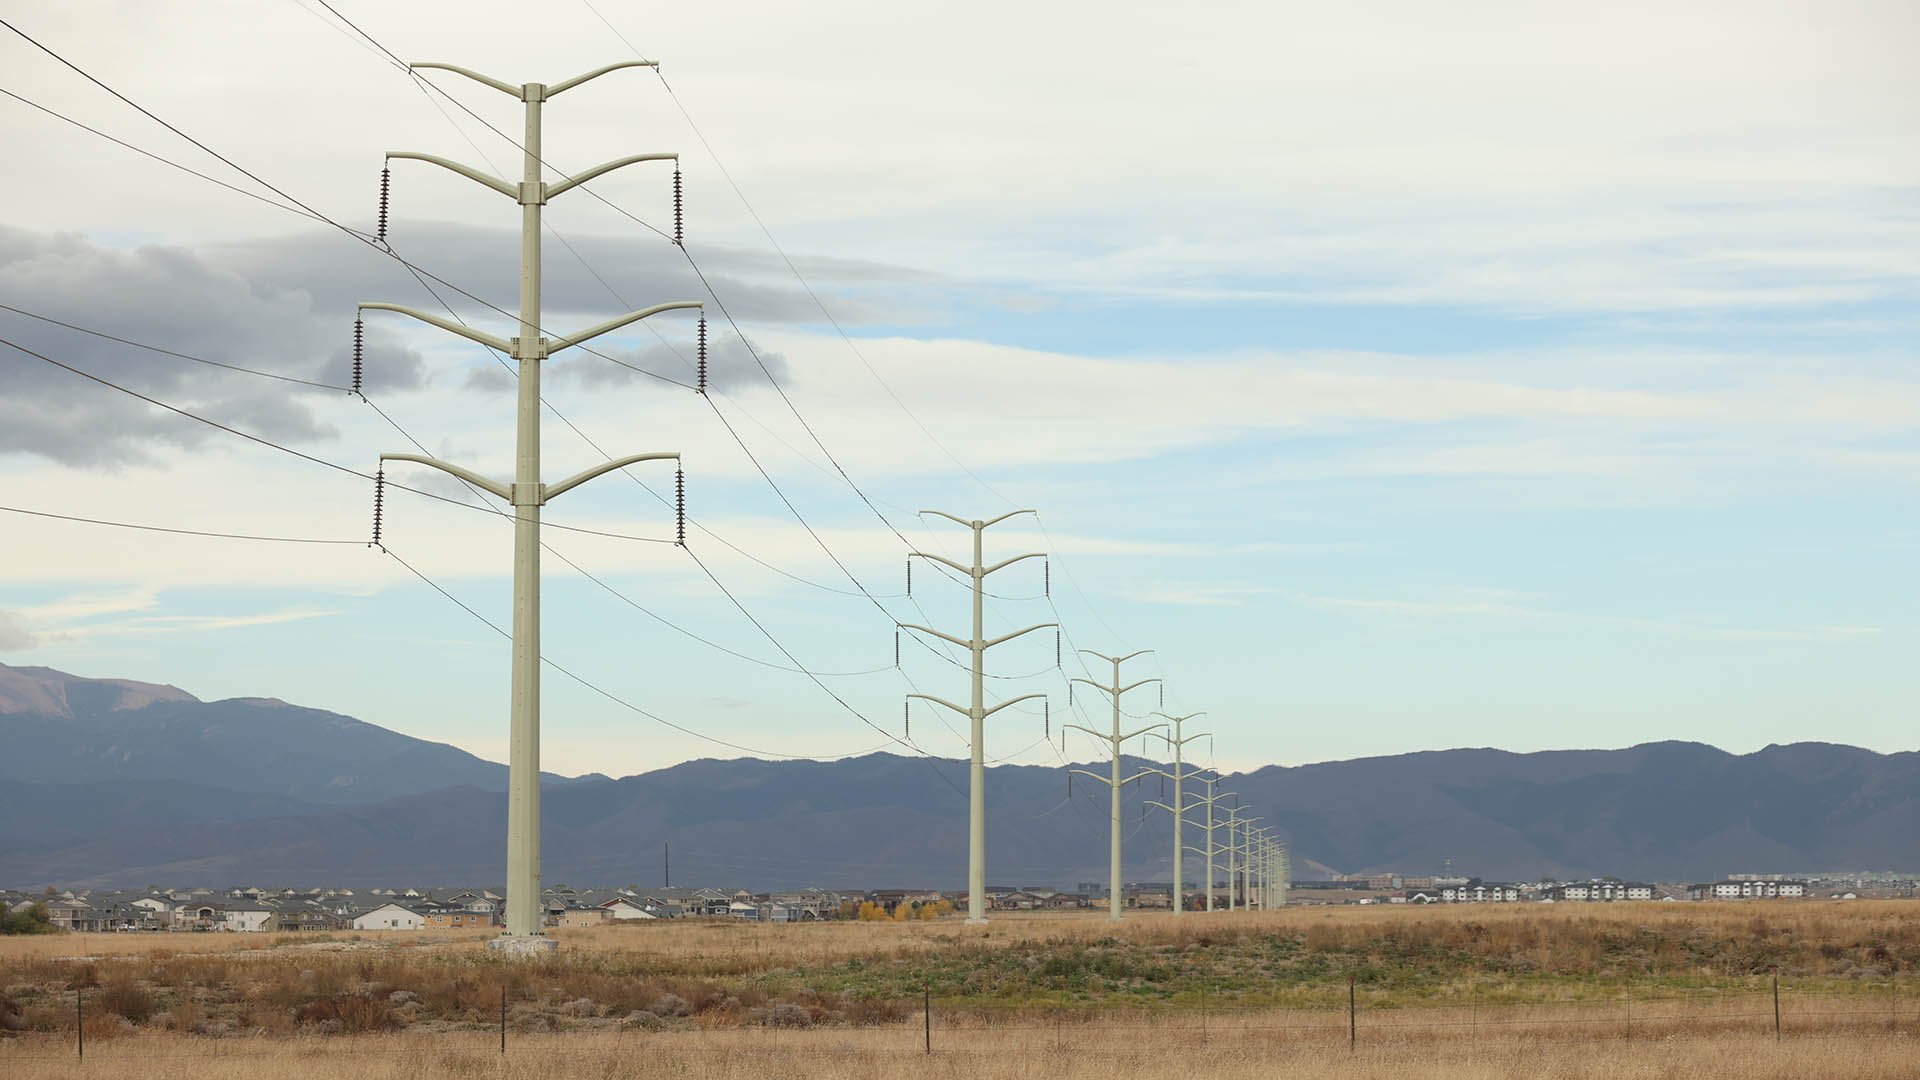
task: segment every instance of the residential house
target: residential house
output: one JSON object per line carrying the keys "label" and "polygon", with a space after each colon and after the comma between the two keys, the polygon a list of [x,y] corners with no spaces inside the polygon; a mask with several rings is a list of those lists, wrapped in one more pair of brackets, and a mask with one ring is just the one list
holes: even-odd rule
{"label": "residential house", "polygon": [[272,929],[278,911],[276,907],[251,899],[228,901],[221,912],[218,928],[225,931],[242,932],[262,932]]}
{"label": "residential house", "polygon": [[352,920],[353,930],[419,930],[425,927],[425,919],[420,913],[397,902],[388,902],[357,914]]}
{"label": "residential house", "polygon": [[602,925],[611,920],[613,912],[601,907],[583,907],[567,906],[549,916],[548,924],[555,927],[568,928],[583,928]]}
{"label": "residential house", "polygon": [[1462,885],[1450,885],[1439,888],[1441,902],[1454,903],[1517,902],[1522,898],[1519,885],[1500,883],[1485,883],[1475,880]]}
{"label": "residential house", "polygon": [[648,908],[644,901],[634,897],[621,895],[605,901],[598,905],[600,909],[607,912],[609,918],[615,921],[642,920],[652,920],[662,917]]}
{"label": "residential house", "polygon": [[1807,882],[1801,881],[1767,880],[1727,880],[1714,883],[1687,886],[1687,897],[1692,900],[1731,900],[1750,899],[1805,898],[1808,894]]}
{"label": "residential house", "polygon": [[1650,901],[1655,898],[1655,887],[1649,884],[1606,879],[1597,881],[1567,883],[1556,885],[1547,890],[1547,898],[1557,901],[1570,902]]}

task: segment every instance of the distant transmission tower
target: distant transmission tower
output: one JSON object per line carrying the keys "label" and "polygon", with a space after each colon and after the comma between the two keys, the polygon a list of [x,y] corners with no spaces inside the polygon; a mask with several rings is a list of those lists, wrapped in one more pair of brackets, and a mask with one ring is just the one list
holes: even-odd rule
{"label": "distant transmission tower", "polygon": [[1026,553],[1008,558],[989,566],[983,565],[983,530],[1016,515],[1037,513],[1032,510],[1016,510],[989,520],[969,520],[939,511],[924,511],[970,528],[973,539],[973,564],[964,565],[939,555],[916,551],[909,553],[908,590],[911,594],[911,558],[917,557],[939,562],[970,578],[972,591],[972,636],[966,640],[917,624],[898,624],[903,628],[927,634],[968,649],[971,655],[971,704],[965,708],[938,697],[918,693],[906,695],[935,703],[970,718],[968,924],[983,924],[987,921],[985,905],[985,858],[986,840],[984,795],[985,777],[984,720],[1009,705],[1047,695],[1039,693],[1021,695],[987,708],[984,704],[984,651],[1036,630],[1057,626],[1053,623],[1039,624],[991,639],[983,637],[984,580],[993,573],[1026,559],[1045,558],[1045,553]]}
{"label": "distant transmission tower", "polygon": [[1121,730],[1121,698],[1126,692],[1161,680],[1157,678],[1144,679],[1125,686],[1120,685],[1120,669],[1123,662],[1153,651],[1140,650],[1122,657],[1113,657],[1082,649],[1078,651],[1108,661],[1112,666],[1112,684],[1101,684],[1076,676],[1069,683],[1083,683],[1107,693],[1111,700],[1111,732],[1103,733],[1078,724],[1065,725],[1093,736],[1109,744],[1111,753],[1110,777],[1103,777],[1089,771],[1069,768],[1074,772],[1108,784],[1111,790],[1109,908],[1110,920],[1119,921],[1122,916],[1122,847],[1121,794],[1123,786],[1150,774],[1152,770],[1143,770],[1123,779],[1121,758],[1123,742],[1167,725],[1154,723],[1123,734]]}
{"label": "distant transmission tower", "polygon": [[1182,828],[1187,805],[1183,800],[1183,783],[1185,776],[1183,753],[1185,744],[1203,738],[1211,738],[1211,733],[1198,733],[1182,736],[1182,727],[1185,721],[1206,715],[1203,711],[1176,717],[1159,711],[1154,714],[1167,720],[1172,726],[1171,734],[1163,736],[1174,756],[1174,767],[1171,773],[1156,769],[1151,771],[1170,777],[1174,785],[1172,805],[1153,802],[1148,804],[1170,811],[1173,821],[1173,855],[1172,874],[1173,911],[1176,917],[1184,915],[1183,864],[1184,843]]}
{"label": "distant transmission tower", "polygon": [[[522,208],[519,333],[507,340],[453,321],[390,303],[361,303],[359,309],[395,311],[510,355],[518,362],[518,382],[515,477],[512,483],[499,483],[464,468],[421,454],[382,454],[381,461],[409,461],[439,469],[502,499],[513,507],[515,518],[506,919],[505,933],[488,946],[515,956],[550,952],[557,944],[543,933],[540,866],[540,511],[546,501],[609,471],[645,461],[680,458],[676,451],[635,454],[608,461],[551,485],[541,482],[540,377],[542,362],[554,354],[664,311],[702,308],[700,301],[670,302],[639,310],[554,341],[541,336],[541,214],[546,201],[604,173],[635,163],[678,159],[675,153],[656,153],[623,157],[553,183],[544,180],[541,147],[542,104],[549,99],[607,73],[624,68],[658,66],[650,60],[614,63],[557,84],[528,83],[516,86],[451,64],[417,63],[409,68],[449,70],[521,100],[525,105],[523,180],[516,184],[444,158],[422,153],[390,152],[386,158],[419,160],[439,165],[516,200]],[[381,235],[384,240],[386,173],[383,169]]]}
{"label": "distant transmission tower", "polygon": [[1214,841],[1215,821],[1215,804],[1221,800],[1236,796],[1232,791],[1217,791],[1217,785],[1223,781],[1218,775],[1206,776],[1196,773],[1195,777],[1206,787],[1206,795],[1194,795],[1188,806],[1206,806],[1207,816],[1204,828],[1205,847],[1186,849],[1204,855],[1206,868],[1205,883],[1205,910],[1211,912],[1215,910],[1214,869],[1219,850]]}

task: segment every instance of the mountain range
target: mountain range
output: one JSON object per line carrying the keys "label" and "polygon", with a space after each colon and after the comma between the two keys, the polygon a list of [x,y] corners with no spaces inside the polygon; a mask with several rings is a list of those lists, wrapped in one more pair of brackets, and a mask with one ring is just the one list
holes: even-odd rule
{"label": "mountain range", "polygon": [[[205,702],[178,688],[0,664],[0,887],[286,884],[333,885],[489,883],[503,878],[506,768],[450,746],[418,739],[341,715],[261,697]],[[1707,878],[1737,872],[1920,868],[1920,752],[1886,754],[1820,742],[1775,746],[1741,756],[1693,742],[1661,742],[1620,749],[1521,753],[1465,748],[1256,770],[1225,778],[1244,806],[1291,841],[1296,878],[1342,872],[1465,873],[1492,879],[1582,878],[1605,874],[1660,880]],[[965,881],[965,762],[876,754],[831,762],[702,759],[631,777],[544,777],[543,871],[548,883],[658,885],[668,844],[676,882],[766,888],[798,886],[957,887]],[[988,768],[989,876],[995,884],[1072,886],[1106,879],[1108,808],[1105,786],[1068,782],[1060,766],[999,765]],[[1173,836],[1166,814],[1142,806],[1164,794],[1152,781],[1128,788],[1122,810],[1128,880],[1168,880]]]}

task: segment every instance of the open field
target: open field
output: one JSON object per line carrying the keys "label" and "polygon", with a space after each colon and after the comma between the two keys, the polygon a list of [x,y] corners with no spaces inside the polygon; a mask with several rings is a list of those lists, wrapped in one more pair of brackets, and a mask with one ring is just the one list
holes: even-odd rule
{"label": "open field", "polygon": [[[500,963],[483,950],[486,932],[318,935],[85,935],[0,939],[0,1007],[16,1008],[26,1031],[0,1042],[0,1068],[10,1076],[71,1074],[76,994],[86,1002],[87,1070],[187,1068],[209,1077],[267,1068],[296,1075],[351,1054],[356,1075],[455,1076],[486,1069],[513,1076],[670,1072],[683,1076],[852,1075],[881,1069],[930,1076],[998,1076],[1042,1065],[1056,1074],[1158,1075],[1146,1048],[1179,1048],[1180,1068],[1294,1065],[1370,1077],[1443,1066],[1453,1075],[1492,1076],[1548,1067],[1563,1075],[1713,1075],[1738,1061],[1745,1074],[1919,1076],[1920,990],[1899,975],[1920,969],[1920,904],[1893,902],[1301,908],[1268,914],[1138,914],[1115,929],[1099,914],[1006,915],[985,929],[948,922],[776,925],[682,921],[559,931],[560,954],[533,964]],[[1783,1041],[1775,1046],[1772,985],[1779,974]],[[1350,992],[1359,1053],[1348,1054]],[[921,1045],[930,1019],[935,1055]]]}
{"label": "open field", "polygon": [[479,1076],[526,1080],[669,1076],[691,1080],[867,1080],[879,1076],[958,1080],[1030,1080],[1035,1074],[1067,1080],[1185,1080],[1195,1075],[1271,1075],[1286,1071],[1368,1080],[1440,1075],[1468,1080],[1539,1076],[1560,1078],[1837,1077],[1884,1080],[1915,1077],[1917,1049],[1912,1039],[1801,1036],[1782,1041],[1716,1034],[1623,1037],[1489,1033],[1441,1039],[1419,1034],[1388,1034],[1349,1053],[1344,1042],[1303,1041],[1286,1032],[1211,1033],[1206,1037],[1168,1038],[1143,1031],[1091,1025],[1056,1037],[1052,1032],[1007,1033],[937,1042],[932,1056],[923,1052],[915,1029],[840,1031],[709,1031],[670,1036],[595,1035],[530,1037],[503,1054],[483,1039],[460,1042],[403,1035],[354,1040],[294,1039],[254,1043],[128,1039],[88,1051],[85,1060],[16,1053],[0,1045],[0,1069],[18,1080],[64,1077],[194,1076],[198,1080],[244,1080],[347,1076],[372,1080],[443,1080]]}

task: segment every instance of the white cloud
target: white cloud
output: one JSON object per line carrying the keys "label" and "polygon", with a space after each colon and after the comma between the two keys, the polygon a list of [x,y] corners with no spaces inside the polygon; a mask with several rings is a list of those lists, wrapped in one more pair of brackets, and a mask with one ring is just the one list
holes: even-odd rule
{"label": "white cloud", "polygon": [[18,615],[0,609],[0,652],[15,652],[31,650],[38,644],[38,636],[25,628]]}

